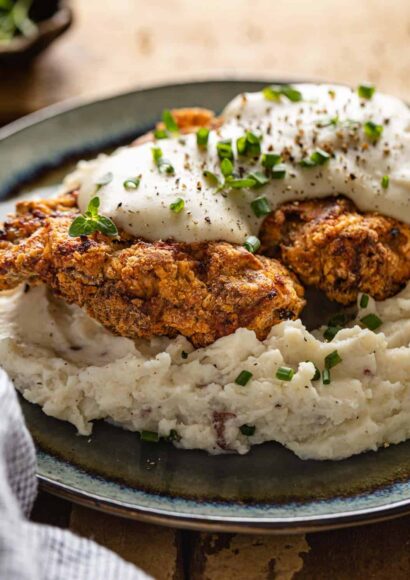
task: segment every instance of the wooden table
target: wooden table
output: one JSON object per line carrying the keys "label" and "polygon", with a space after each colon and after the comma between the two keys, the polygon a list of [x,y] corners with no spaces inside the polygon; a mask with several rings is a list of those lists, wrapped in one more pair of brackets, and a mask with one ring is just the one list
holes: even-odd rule
{"label": "wooden table", "polygon": [[[0,124],[55,102],[73,97],[94,98],[148,84],[199,78],[243,76],[324,79],[356,84],[364,80],[372,81],[381,89],[410,100],[410,0],[209,0],[201,2],[197,0],[76,0],[72,2],[75,13],[75,23],[72,29],[26,70],[0,70]],[[79,534],[96,539],[160,579],[184,578],[213,580],[278,578],[283,579],[406,579],[410,577],[410,518],[364,527],[305,536],[277,537],[201,534],[156,527],[100,514],[40,493],[32,519],[70,528]]]}

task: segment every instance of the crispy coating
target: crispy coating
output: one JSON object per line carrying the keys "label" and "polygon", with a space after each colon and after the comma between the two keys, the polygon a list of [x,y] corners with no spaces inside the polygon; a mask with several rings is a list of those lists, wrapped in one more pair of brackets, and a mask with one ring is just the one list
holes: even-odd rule
{"label": "crispy coating", "polygon": [[239,326],[254,330],[260,340],[265,338],[273,325],[285,319],[297,318],[304,304],[303,290],[292,274],[276,260],[251,254],[242,247],[223,242],[195,243],[161,242],[149,243],[122,233],[115,239],[97,233],[77,238],[68,237],[68,229],[77,212],[74,193],[57,199],[20,203],[17,207],[17,214],[5,223],[0,239],[0,290],[9,289],[24,281],[41,281],[69,303],[74,303],[85,308],[90,315],[114,333],[131,338],[184,334],[196,347],[208,345],[218,338],[233,333]]}
{"label": "crispy coating", "polygon": [[406,281],[410,279],[410,227],[394,219],[377,214],[360,212],[351,200],[341,197],[327,197],[329,198],[286,203],[264,220],[261,231],[262,250],[268,255],[277,257],[298,275],[303,283],[320,288],[327,294],[328,298],[343,304],[353,303],[359,292],[364,292],[381,301],[397,293]]}

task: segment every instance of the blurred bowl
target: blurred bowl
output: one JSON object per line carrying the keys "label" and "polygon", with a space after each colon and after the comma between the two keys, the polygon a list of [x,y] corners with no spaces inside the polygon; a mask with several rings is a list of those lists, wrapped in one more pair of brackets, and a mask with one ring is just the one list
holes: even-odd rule
{"label": "blurred bowl", "polygon": [[30,10],[30,17],[35,23],[37,27],[37,31],[29,37],[17,36],[7,43],[0,43],[0,65],[21,65],[27,63],[49,46],[52,42],[66,31],[72,23],[72,11],[65,0],[35,0]]}

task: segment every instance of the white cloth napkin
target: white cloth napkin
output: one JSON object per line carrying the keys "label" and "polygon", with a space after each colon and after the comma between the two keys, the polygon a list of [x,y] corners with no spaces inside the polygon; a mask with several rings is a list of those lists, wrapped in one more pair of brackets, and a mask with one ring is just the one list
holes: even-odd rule
{"label": "white cloth napkin", "polygon": [[14,389],[6,374],[0,368],[0,580],[149,580],[148,576],[130,564],[126,563],[110,551],[90,541],[76,536],[70,532],[49,526],[31,523],[27,520],[36,495],[36,462],[34,446],[24,422]]}

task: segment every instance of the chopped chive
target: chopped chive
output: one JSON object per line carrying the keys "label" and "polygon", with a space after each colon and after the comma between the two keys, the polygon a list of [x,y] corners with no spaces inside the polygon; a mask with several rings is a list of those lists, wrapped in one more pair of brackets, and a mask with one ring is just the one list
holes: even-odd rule
{"label": "chopped chive", "polygon": [[324,332],[324,335],[323,333],[324,338],[327,342],[331,342],[340,330],[342,330],[342,326],[338,325],[336,326],[328,326]]}
{"label": "chopped chive", "polygon": [[185,205],[185,201],[181,198],[179,197],[173,202],[169,205],[169,207],[174,213],[178,214],[184,209]]}
{"label": "chopped chive", "polygon": [[260,156],[261,152],[261,137],[260,137],[249,131],[246,131],[246,154],[251,157],[256,157]]}
{"label": "chopped chive", "polygon": [[335,350],[325,357],[325,368],[329,370],[338,364],[342,362],[342,359],[339,354],[337,350]]}
{"label": "chopped chive", "polygon": [[97,179],[96,178],[95,184],[97,187],[97,189],[99,189],[103,186],[107,185],[108,184],[112,181],[113,177],[113,173],[111,172],[107,172],[107,173],[101,176]]}
{"label": "chopped chive", "polygon": [[260,240],[255,236],[249,236],[246,240],[243,245],[250,253],[254,253],[260,248],[261,244]]}
{"label": "chopped chive", "polygon": [[167,438],[165,439],[170,442],[175,442],[173,441],[179,442],[181,439],[181,437],[175,429],[171,429]]}
{"label": "chopped chive", "polygon": [[158,147],[153,147],[151,150],[154,163],[157,165],[162,157],[163,156],[162,149]]}
{"label": "chopped chive", "polygon": [[313,365],[315,369],[315,373],[312,379],[314,381],[316,381],[320,379],[321,375],[321,373],[317,366],[312,362],[314,361],[307,361],[305,362],[309,362]]}
{"label": "chopped chive", "polygon": [[183,351],[181,352],[181,356],[183,359],[187,359],[189,355],[190,354],[185,351]]}
{"label": "chopped chive", "polygon": [[245,424],[240,427],[240,432],[244,435],[249,437],[254,435],[256,429],[255,426]]}
{"label": "chopped chive", "polygon": [[208,184],[215,187],[219,186],[219,180],[216,174],[208,170],[204,170],[203,173],[203,175]]}
{"label": "chopped chive", "polygon": [[330,371],[328,368],[324,368],[322,376],[323,384],[327,385],[331,383],[331,378]]}
{"label": "chopped chive", "polygon": [[283,381],[291,381],[295,373],[293,369],[289,367],[279,367],[276,372],[276,378]]}
{"label": "chopped chive", "polygon": [[282,96],[284,96],[293,102],[298,102],[302,100],[302,95],[300,91],[290,85],[270,85],[272,86],[265,87],[262,91],[263,96],[268,100],[272,101],[279,102]]}
{"label": "chopped chive", "polygon": [[235,383],[241,386],[246,386],[247,384],[251,379],[253,375],[251,372],[244,370],[240,372],[240,373],[235,380]]}
{"label": "chopped chive", "polygon": [[261,158],[261,162],[262,166],[268,169],[272,169],[276,164],[277,166],[280,162],[281,164],[282,159],[281,155],[277,154],[269,153],[263,153]]}
{"label": "chopped chive", "polygon": [[140,184],[141,178],[141,176],[138,176],[138,177],[126,179],[123,183],[123,187],[127,190],[134,190],[138,188]]}
{"label": "chopped chive", "polygon": [[225,185],[230,188],[235,189],[251,188],[255,186],[256,182],[254,178],[249,177],[241,178],[234,178],[230,176],[225,180]]}
{"label": "chopped chive", "polygon": [[200,148],[206,148],[208,144],[209,135],[210,131],[208,128],[204,127],[200,127],[196,133],[197,145]]}
{"label": "chopped chive", "polygon": [[285,178],[286,174],[286,165],[284,164],[277,164],[279,165],[275,165],[272,169],[271,176],[274,179],[281,179]]}
{"label": "chopped chive", "polygon": [[347,322],[347,316],[342,312],[341,312],[334,315],[330,318],[328,322],[328,326],[342,326],[346,324]]}
{"label": "chopped chive", "polygon": [[233,165],[230,159],[226,158],[224,158],[221,163],[221,171],[224,177],[228,177],[232,175],[233,171]]}
{"label": "chopped chive", "polygon": [[251,202],[251,207],[256,217],[261,217],[267,215],[271,212],[271,208],[269,203],[266,197],[264,196],[260,196]]}
{"label": "chopped chive", "polygon": [[387,189],[389,186],[389,182],[390,180],[388,175],[384,175],[381,180],[381,185],[383,189]]}
{"label": "chopped chive", "polygon": [[168,138],[168,132],[164,129],[156,129],[154,132],[154,138],[158,140]]}
{"label": "chopped chive", "polygon": [[158,163],[158,168],[160,173],[170,175],[174,175],[175,171],[173,166],[168,160],[161,158]]}
{"label": "chopped chive", "polygon": [[261,152],[261,138],[250,131],[246,131],[245,135],[237,139],[237,150],[239,155],[246,155],[250,157],[258,157]]}
{"label": "chopped chive", "polygon": [[272,85],[273,86],[268,86],[262,89],[262,93],[265,99],[268,100],[278,102],[280,101],[281,97],[280,87],[279,87]]}
{"label": "chopped chive", "polygon": [[142,441],[151,442],[158,442],[159,440],[159,436],[157,432],[155,432],[143,430],[140,434],[140,438]]}
{"label": "chopped chive", "polygon": [[302,99],[302,93],[290,85],[286,85],[282,86],[282,94],[290,100],[290,101],[295,102],[300,102]]}
{"label": "chopped chive", "polygon": [[363,293],[360,299],[360,306],[361,308],[365,308],[368,306],[369,300],[369,295]]}
{"label": "chopped chive", "polygon": [[180,131],[174,117],[171,111],[167,109],[165,109],[162,114],[162,120],[167,130],[172,133],[176,133]]}
{"label": "chopped chive", "polygon": [[370,330],[374,331],[382,325],[382,320],[375,314],[371,313],[360,319],[360,322],[366,327]]}
{"label": "chopped chive", "polygon": [[225,140],[217,143],[217,153],[220,160],[226,158],[232,161],[233,161],[234,157],[233,153],[232,144],[231,140]]}
{"label": "chopped chive", "polygon": [[300,165],[303,167],[315,167],[323,165],[328,162],[331,156],[327,152],[322,149],[317,149],[309,157],[305,158],[300,161]]}
{"label": "chopped chive", "polygon": [[248,177],[255,180],[255,186],[253,187],[261,187],[265,185],[270,181],[268,177],[263,173],[259,171],[256,171],[249,174]]}
{"label": "chopped chive", "polygon": [[372,121],[368,121],[364,124],[363,128],[366,135],[372,142],[377,142],[381,136],[383,132],[383,126],[379,124],[376,124]]}
{"label": "chopped chive", "polygon": [[368,100],[372,98],[376,90],[374,86],[369,84],[363,84],[359,86],[357,90],[358,94],[361,98],[368,99]]}

